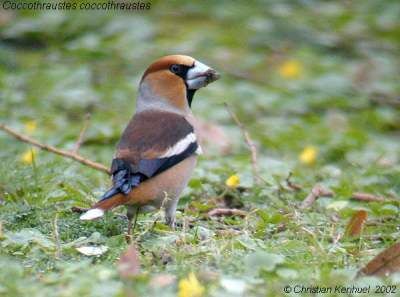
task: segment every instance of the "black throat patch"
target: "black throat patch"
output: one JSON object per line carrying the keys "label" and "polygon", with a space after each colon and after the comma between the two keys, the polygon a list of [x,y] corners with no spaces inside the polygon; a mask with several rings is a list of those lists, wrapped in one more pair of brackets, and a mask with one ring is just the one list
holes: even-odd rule
{"label": "black throat patch", "polygon": [[196,89],[188,89],[186,85],[186,94],[188,95],[186,95],[189,106],[190,108],[191,106],[194,95],[196,91]]}

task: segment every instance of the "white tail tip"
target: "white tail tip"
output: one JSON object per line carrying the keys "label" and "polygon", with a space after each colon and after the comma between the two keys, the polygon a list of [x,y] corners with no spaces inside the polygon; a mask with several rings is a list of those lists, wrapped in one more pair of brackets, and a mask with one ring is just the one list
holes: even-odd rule
{"label": "white tail tip", "polygon": [[80,216],[80,220],[92,220],[103,216],[104,215],[104,211],[103,210],[98,208],[94,208],[89,210]]}

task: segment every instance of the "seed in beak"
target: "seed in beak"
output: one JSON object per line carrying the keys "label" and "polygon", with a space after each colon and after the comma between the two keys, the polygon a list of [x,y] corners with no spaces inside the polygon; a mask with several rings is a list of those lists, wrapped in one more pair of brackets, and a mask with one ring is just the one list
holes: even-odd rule
{"label": "seed in beak", "polygon": [[218,73],[213,69],[210,69],[205,72],[206,80],[207,83],[211,83],[211,82],[215,81],[220,78],[220,74]]}

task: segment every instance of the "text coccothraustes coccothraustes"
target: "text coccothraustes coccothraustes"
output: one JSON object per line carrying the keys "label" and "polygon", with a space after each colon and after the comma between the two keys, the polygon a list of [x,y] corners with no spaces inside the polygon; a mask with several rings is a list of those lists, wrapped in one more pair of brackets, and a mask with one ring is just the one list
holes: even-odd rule
{"label": "text coccothraustes coccothraustes", "polygon": [[120,205],[126,205],[128,209],[128,235],[131,231],[132,219],[140,206],[149,205],[157,207],[164,206],[167,224],[173,227],[175,223],[175,213],[180,194],[187,184],[189,180],[196,163],[197,155],[201,153],[193,123],[193,116],[190,108],[194,94],[199,89],[218,79],[219,75],[215,70],[188,56],[180,55],[173,55],[160,58],[148,67],[140,82],[135,114],[126,127],[117,146],[111,169],[113,185],[90,210],[81,215],[81,220],[90,220],[103,216],[104,212]]}

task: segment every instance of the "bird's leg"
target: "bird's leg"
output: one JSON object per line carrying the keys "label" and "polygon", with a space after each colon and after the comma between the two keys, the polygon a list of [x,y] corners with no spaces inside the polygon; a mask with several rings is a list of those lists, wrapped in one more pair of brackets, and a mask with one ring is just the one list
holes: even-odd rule
{"label": "bird's leg", "polygon": [[[132,239],[132,233],[135,229],[137,221],[138,214],[140,209],[140,207],[136,205],[132,205],[134,206],[127,206],[127,210],[128,226],[127,230],[126,239],[128,243],[131,243]],[[133,218],[134,220],[133,226],[132,227],[132,222]]]}
{"label": "bird's leg", "polygon": [[175,224],[176,210],[179,199],[179,197],[175,197],[177,198],[172,198],[168,200],[165,206],[165,212],[166,224],[169,225],[172,230],[175,230]]}
{"label": "bird's leg", "polygon": [[173,230],[175,230],[175,225],[176,227],[175,220],[175,216],[166,216],[166,224]]}

